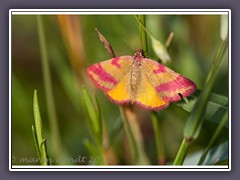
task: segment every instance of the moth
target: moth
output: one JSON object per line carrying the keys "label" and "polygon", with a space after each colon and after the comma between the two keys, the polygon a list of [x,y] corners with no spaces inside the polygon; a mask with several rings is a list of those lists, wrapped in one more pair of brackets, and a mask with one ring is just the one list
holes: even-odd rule
{"label": "moth", "polygon": [[130,103],[132,104],[136,104],[145,109],[152,110],[160,110],[167,107],[171,102],[176,102],[181,100],[179,93],[184,97],[191,95],[197,88],[194,82],[187,78],[175,72],[174,71],[158,62],[148,58],[145,58],[142,54],[142,50],[140,49],[132,56],[121,56],[117,57],[104,61],[94,64],[87,68],[87,74],[92,80],[96,87],[104,91],[111,101],[115,102],[116,104],[121,105]]}

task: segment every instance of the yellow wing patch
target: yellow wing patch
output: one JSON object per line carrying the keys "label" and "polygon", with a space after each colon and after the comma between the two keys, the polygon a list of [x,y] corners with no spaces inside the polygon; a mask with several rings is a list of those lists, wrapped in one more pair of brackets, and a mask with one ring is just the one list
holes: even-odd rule
{"label": "yellow wing patch", "polygon": [[111,90],[105,93],[107,93],[107,94],[112,100],[117,101],[117,102],[123,104],[121,103],[129,102],[130,100],[130,94],[128,90],[128,85],[127,80],[129,76],[130,75],[125,75],[123,79],[121,80],[120,81],[116,86],[116,87]]}
{"label": "yellow wing patch", "polygon": [[143,78],[141,84],[142,84],[138,92],[137,98],[135,99],[136,103],[145,108],[150,109],[154,109],[156,110],[161,109],[167,106],[169,103],[163,100],[156,92],[154,88],[148,80],[147,78]]}

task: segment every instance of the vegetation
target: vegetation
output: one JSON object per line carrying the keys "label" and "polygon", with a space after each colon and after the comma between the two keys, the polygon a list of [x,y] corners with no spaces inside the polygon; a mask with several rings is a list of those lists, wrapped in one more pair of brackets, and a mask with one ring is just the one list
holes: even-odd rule
{"label": "vegetation", "polygon": [[[122,165],[128,164],[165,165],[228,165],[228,142],[229,138],[228,119],[228,57],[227,52],[228,42],[223,28],[227,28],[227,21],[221,21],[221,17],[216,15],[143,15],[139,16],[121,15],[112,16],[102,15],[81,15],[77,16],[57,15],[36,16],[32,15],[13,15],[12,20],[12,153],[14,165],[30,165],[34,164],[51,165],[62,165],[66,164],[75,165],[109,165],[113,164]],[[96,27],[111,45],[116,56],[127,55],[133,55],[135,50],[141,47],[149,58],[160,61],[163,54],[167,54],[171,58],[161,62],[195,82],[199,88],[194,94],[178,103],[173,103],[166,109],[156,112],[150,112],[134,106],[133,111],[116,105],[109,101],[102,91],[96,89],[86,75],[86,67],[97,62],[110,59],[109,53],[104,49],[104,45],[100,41],[95,29]],[[162,53],[158,54],[159,48]]]}

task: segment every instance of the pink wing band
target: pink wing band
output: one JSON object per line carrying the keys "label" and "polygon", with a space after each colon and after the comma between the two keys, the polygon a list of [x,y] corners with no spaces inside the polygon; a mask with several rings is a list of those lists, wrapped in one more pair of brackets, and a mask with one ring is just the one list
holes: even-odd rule
{"label": "pink wing band", "polygon": [[172,81],[158,85],[156,88],[156,90],[158,93],[161,92],[171,92],[175,91],[177,93],[173,96],[169,97],[162,97],[165,101],[174,102],[181,100],[181,98],[178,94],[177,90],[184,89],[185,89],[184,92],[181,92],[182,96],[185,97],[186,97],[192,94],[197,88],[195,84],[190,80],[186,78],[181,75],[180,74],[177,78]]}
{"label": "pink wing band", "polygon": [[[164,100],[170,102],[176,102],[181,100],[181,96],[180,98],[179,94],[175,94],[174,96],[170,97],[163,97]],[[192,94],[196,89],[197,88],[195,88],[187,90],[180,94],[184,97],[186,97]]]}
{"label": "pink wing band", "polygon": [[190,80],[180,75],[177,78],[172,81],[158,85],[156,88],[157,92],[168,91],[176,91],[176,90],[191,86],[195,86],[195,84]]}
{"label": "pink wing band", "polygon": [[164,66],[160,64],[158,64],[158,69],[154,70],[153,73],[156,74],[162,73],[166,71],[165,68],[166,70],[165,66]]}
{"label": "pink wing band", "polygon": [[119,65],[118,62],[120,59],[120,57],[115,57],[117,58],[113,58],[111,62],[112,64],[113,65],[120,69],[121,67],[120,63]]}
{"label": "pink wing band", "polygon": [[88,73],[89,77],[91,78],[94,83],[94,85],[98,88],[104,90],[102,91],[107,91],[111,90],[101,85],[94,79],[92,75]]}
{"label": "pink wing band", "polygon": [[117,83],[117,81],[109,74],[104,70],[100,64],[96,64],[91,66],[87,69],[87,72],[91,72],[90,71],[97,75],[98,75],[99,78],[103,81],[113,83],[115,86]]}

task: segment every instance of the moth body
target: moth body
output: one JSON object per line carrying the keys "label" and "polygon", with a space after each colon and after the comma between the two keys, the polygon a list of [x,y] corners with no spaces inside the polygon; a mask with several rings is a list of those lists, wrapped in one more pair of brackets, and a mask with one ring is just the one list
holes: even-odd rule
{"label": "moth body", "polygon": [[130,88],[129,92],[131,95],[131,103],[133,104],[135,100],[138,93],[139,85],[141,80],[142,72],[141,74],[142,70],[141,68],[142,60],[140,59],[134,59],[132,62],[131,69],[130,67],[129,80]]}

